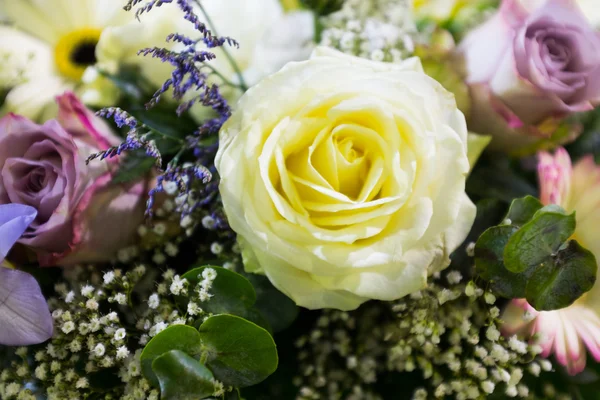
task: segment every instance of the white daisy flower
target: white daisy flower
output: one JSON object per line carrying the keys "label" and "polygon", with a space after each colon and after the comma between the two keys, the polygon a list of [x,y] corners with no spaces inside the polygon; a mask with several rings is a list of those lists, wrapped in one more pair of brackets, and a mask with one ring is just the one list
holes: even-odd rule
{"label": "white daisy flower", "polygon": [[123,11],[123,0],[0,0],[0,12],[10,25],[0,26],[0,58],[4,61],[0,67],[0,89],[9,89],[2,112],[10,111],[35,119],[44,119],[53,116],[54,97],[68,90],[75,90],[86,104],[94,106],[111,105],[118,95],[116,87],[106,78],[100,74],[99,69],[114,74],[124,64],[140,65],[143,75],[160,68],[160,61],[136,56],[137,50],[150,46],[163,46],[167,35],[178,30],[177,24],[185,24],[175,4],[164,4],[160,11],[144,14],[137,21],[134,11]]}

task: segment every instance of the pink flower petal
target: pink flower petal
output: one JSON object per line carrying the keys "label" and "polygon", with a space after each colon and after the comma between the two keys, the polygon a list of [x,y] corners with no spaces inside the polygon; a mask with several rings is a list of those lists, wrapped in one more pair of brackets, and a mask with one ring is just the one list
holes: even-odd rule
{"label": "pink flower petal", "polygon": [[542,203],[546,205],[551,204],[563,205],[568,201],[571,184],[572,167],[569,154],[563,148],[559,148],[554,155],[544,152],[538,153],[538,174],[540,189],[540,199]]}
{"label": "pink flower petal", "polygon": [[67,92],[56,99],[59,106],[58,119],[60,123],[73,137],[83,141],[89,145],[100,150],[105,150],[112,146],[116,145],[121,142],[112,132],[110,128],[103,119],[97,116],[80,102],[78,98],[71,92]]}

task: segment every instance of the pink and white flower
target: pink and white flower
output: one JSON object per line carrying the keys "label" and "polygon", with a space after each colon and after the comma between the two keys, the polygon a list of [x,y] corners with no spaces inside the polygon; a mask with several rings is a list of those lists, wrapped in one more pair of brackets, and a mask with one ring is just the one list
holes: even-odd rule
{"label": "pink and white flower", "polygon": [[[537,335],[538,344],[542,347],[542,356],[547,357],[554,354],[560,364],[564,365],[570,374],[574,375],[582,371],[586,364],[586,347],[596,361],[600,361],[600,285],[596,284],[592,289],[570,306],[559,310],[537,312],[525,299],[513,300],[504,313],[503,334],[508,335],[520,334],[530,337]],[[547,153],[539,153],[538,173],[542,204],[558,204],[569,212],[576,212],[577,226],[574,237],[581,245],[588,249],[600,260],[600,232],[598,228],[600,221],[600,167],[595,164],[592,156],[587,156],[572,166],[568,152],[560,147],[554,155]]]}

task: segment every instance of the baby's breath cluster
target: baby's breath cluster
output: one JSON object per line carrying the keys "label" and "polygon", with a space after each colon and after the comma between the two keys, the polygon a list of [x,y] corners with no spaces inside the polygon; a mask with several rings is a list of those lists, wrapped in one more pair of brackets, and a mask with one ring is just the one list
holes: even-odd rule
{"label": "baby's breath cluster", "polygon": [[346,53],[377,61],[396,62],[400,61],[413,53],[416,30],[412,16],[410,1],[374,0],[376,1],[346,0],[341,10],[323,18],[322,23],[324,27],[321,38],[321,45],[336,48]]}
{"label": "baby's breath cluster", "polygon": [[295,381],[299,388],[297,399],[378,399],[381,394],[374,386],[383,375],[413,376],[411,380],[414,399],[480,399],[494,393],[510,398],[534,398],[534,393],[523,380],[526,375],[537,378],[541,373],[553,370],[550,361],[536,358],[541,351],[540,346],[522,341],[515,336],[506,338],[500,333],[500,310],[496,304],[496,297],[473,283],[463,284],[460,272],[452,271],[446,277],[446,282],[434,282],[426,289],[393,303],[369,303],[354,313],[327,311],[321,316],[312,332],[298,340],[301,375]]}
{"label": "baby's breath cluster", "polygon": [[229,260],[236,255],[232,250],[232,246],[235,242],[233,234],[229,228],[221,208],[214,205],[209,205],[205,208],[196,207],[201,192],[194,190],[180,192],[176,183],[172,181],[166,181],[161,184],[166,194],[161,194],[161,200],[155,202],[153,208],[153,219],[144,221],[137,229],[138,239],[134,245],[123,248],[117,253],[117,261],[123,264],[131,264],[135,262],[142,262],[164,268],[173,258],[177,258],[190,243],[194,244],[193,250],[200,255],[211,254],[224,261]]}
{"label": "baby's breath cluster", "polygon": [[[182,324],[192,324],[211,316],[202,309],[202,304],[213,296],[210,290],[218,272],[211,268],[205,268],[194,286],[170,269],[158,276],[141,264],[129,272],[113,270],[100,274],[94,273],[89,275],[89,284],[57,284],[55,288],[57,295],[49,300],[55,327],[54,337],[49,343],[40,346],[19,348],[4,365],[0,377],[0,399],[34,400],[36,395],[41,395],[50,400],[86,398],[93,394],[102,394],[99,398],[131,400],[159,399],[159,391],[151,386],[141,373],[140,356],[143,348],[152,338],[171,325]],[[86,272],[81,270],[66,278],[77,278],[80,283]],[[112,376],[114,383],[111,388],[102,385],[108,376]],[[222,385],[215,381],[215,389],[218,393]],[[184,307],[179,302],[181,298],[188,298]]]}

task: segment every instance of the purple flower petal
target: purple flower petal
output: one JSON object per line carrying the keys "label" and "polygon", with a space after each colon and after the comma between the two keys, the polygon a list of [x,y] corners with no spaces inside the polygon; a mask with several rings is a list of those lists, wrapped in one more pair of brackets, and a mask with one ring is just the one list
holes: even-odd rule
{"label": "purple flower petal", "polygon": [[0,205],[0,261],[4,260],[4,259],[14,244],[22,235],[30,224],[35,219],[37,212],[35,209],[29,206],[17,204]]}
{"label": "purple flower petal", "polygon": [[45,299],[37,282],[32,276],[24,272],[0,267],[0,344],[11,346],[31,345],[41,343],[52,337],[53,333],[53,321]]}

